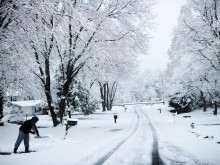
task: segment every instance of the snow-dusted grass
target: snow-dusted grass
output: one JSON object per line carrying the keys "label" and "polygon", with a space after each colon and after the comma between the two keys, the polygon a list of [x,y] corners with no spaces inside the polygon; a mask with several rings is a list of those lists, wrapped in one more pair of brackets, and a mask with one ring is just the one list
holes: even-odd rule
{"label": "snow-dusted grass", "polygon": [[[143,105],[133,106],[127,106],[127,111],[122,107],[114,107],[111,112],[102,112],[98,111],[94,114],[87,116],[77,114],[71,117],[78,119],[78,125],[70,128],[66,139],[64,139],[65,131],[65,125],[60,125],[56,127],[52,127],[52,122],[50,116],[38,116],[40,119],[37,124],[40,135],[45,136],[49,136],[49,138],[39,139],[30,134],[30,149],[38,152],[23,154],[14,154],[4,156],[0,155],[0,165],[10,165],[14,164],[18,165],[31,164],[31,165],[48,164],[61,165],[59,164],[72,165],[78,164],[81,165],[90,165],[100,160],[104,156],[120,146],[104,164],[112,164],[117,165],[124,164],[128,165],[136,163],[136,159],[140,159],[147,164],[151,164],[152,134],[149,125],[144,118],[144,116],[139,116],[143,119],[135,133],[130,139],[129,137],[134,131],[138,121],[134,107],[137,107],[147,114],[158,135],[159,153],[162,159],[165,164],[214,164],[218,165],[220,161],[220,144],[216,143],[220,141],[220,117],[213,116],[211,111],[206,112],[196,111],[189,114],[182,114],[175,116],[175,123],[174,116],[169,112],[169,108],[165,105],[161,105],[147,106]],[[18,134],[19,125],[9,123],[5,122],[5,126],[0,127],[0,151],[12,151]],[[114,123],[113,112],[118,114],[117,124]],[[22,142],[18,150],[23,151],[24,147]],[[195,123],[195,127],[193,130],[190,126],[191,123]],[[184,118],[185,115],[191,116],[191,118]],[[125,143],[121,144],[124,139],[128,139]],[[162,113],[159,112],[158,108],[162,108]],[[209,136],[208,139],[203,137]]]}

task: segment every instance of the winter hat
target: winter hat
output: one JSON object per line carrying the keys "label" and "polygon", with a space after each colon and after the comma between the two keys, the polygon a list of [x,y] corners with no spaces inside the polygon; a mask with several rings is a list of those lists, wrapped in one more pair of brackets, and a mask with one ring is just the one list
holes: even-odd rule
{"label": "winter hat", "polygon": [[37,123],[38,120],[39,122],[39,118],[35,116],[33,117],[32,117],[31,121],[35,123]]}

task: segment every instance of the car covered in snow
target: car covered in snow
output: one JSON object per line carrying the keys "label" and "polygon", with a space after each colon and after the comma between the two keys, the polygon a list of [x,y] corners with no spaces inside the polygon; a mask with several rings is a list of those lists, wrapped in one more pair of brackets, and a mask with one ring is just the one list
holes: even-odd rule
{"label": "car covered in snow", "polygon": [[10,115],[7,120],[9,124],[10,123],[23,124],[25,120],[25,119],[22,114],[12,114],[14,115]]}

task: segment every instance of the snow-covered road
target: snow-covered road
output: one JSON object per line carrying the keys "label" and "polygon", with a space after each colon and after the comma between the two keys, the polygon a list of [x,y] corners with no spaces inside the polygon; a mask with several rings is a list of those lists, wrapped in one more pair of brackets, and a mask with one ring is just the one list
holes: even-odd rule
{"label": "snow-covered road", "polygon": [[[89,164],[101,165],[102,164],[106,165],[119,164],[130,164],[134,165],[141,164],[151,164],[152,162],[155,164],[161,164],[158,162],[161,162],[159,157],[157,145],[153,147],[153,144],[157,144],[157,138],[152,137],[156,137],[156,133],[152,125],[150,125],[149,121],[146,114],[138,106],[134,106],[133,111],[134,115],[132,120],[128,121],[126,130],[112,142],[111,142],[104,146],[105,150],[104,151],[102,147],[99,152],[97,149],[96,152],[100,157],[96,161],[92,162],[94,154],[79,162],[76,164],[87,164],[89,161]],[[114,132],[118,130],[112,130]],[[112,146],[109,149],[108,146]]]}
{"label": "snow-covered road", "polygon": [[[157,147],[152,147],[152,142],[157,145],[157,139],[153,139],[153,142],[151,137],[155,137],[155,132],[153,132],[149,124],[147,117],[144,113],[139,107],[139,106],[134,107],[134,108],[137,119],[135,123],[132,125],[134,126],[132,131],[126,135],[126,137],[117,145],[103,157],[96,163],[94,164],[110,164],[108,165],[115,164],[149,164],[153,161],[154,163],[159,162],[159,156]],[[153,158],[151,158],[152,153],[153,153]],[[153,151],[154,148],[154,152],[151,151]]]}

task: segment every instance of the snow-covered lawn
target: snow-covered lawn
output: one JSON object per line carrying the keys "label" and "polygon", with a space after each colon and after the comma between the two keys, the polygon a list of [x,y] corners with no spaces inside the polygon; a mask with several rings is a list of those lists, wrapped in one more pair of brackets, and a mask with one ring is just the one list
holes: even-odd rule
{"label": "snow-covered lawn", "polygon": [[[173,114],[168,112],[169,108],[165,105],[157,105],[151,106],[138,105],[134,106],[127,106],[127,111],[122,107],[113,107],[113,111],[103,113],[98,111],[94,114],[87,116],[77,114],[71,117],[78,119],[78,125],[70,128],[66,139],[64,139],[65,131],[65,125],[60,125],[56,127],[52,127],[52,122],[50,116],[38,116],[40,119],[37,124],[39,132],[41,136],[49,136],[49,138],[35,138],[30,133],[30,149],[38,151],[25,154],[0,155],[0,165],[13,165],[11,164],[21,165],[27,164],[36,165],[51,164],[58,165],[62,164],[67,165],[80,165],[105,164],[114,165],[127,164],[137,164],[141,162],[145,164],[151,164],[152,160],[151,156],[153,140],[153,133],[149,125],[148,118],[155,129],[158,139],[158,148],[160,157],[164,164],[220,164],[220,144],[217,143],[220,142],[220,117],[213,116],[211,111],[206,112],[198,111],[187,114],[183,114],[175,116],[175,123]],[[0,127],[0,151],[12,151],[16,139],[18,134],[19,125],[9,123],[5,122],[5,126]],[[117,124],[114,123],[113,112],[118,114]],[[23,142],[17,151],[24,151]],[[196,124],[194,129],[190,127],[191,122]],[[162,108],[162,113],[159,112],[158,108]],[[192,117],[184,118],[185,115]]]}
{"label": "snow-covered lawn", "polygon": [[[153,107],[147,107],[143,108],[147,111],[147,113],[155,127],[158,134],[159,139],[159,151],[162,158],[167,164],[220,164],[220,144],[217,143],[220,142],[220,116],[214,116],[212,112],[214,110],[209,110],[208,112],[196,111],[189,113],[174,115],[168,113],[170,108],[164,106],[156,105]],[[160,115],[159,111],[155,111],[160,107],[162,107],[162,112]],[[195,123],[194,130],[191,126],[191,123]],[[192,116],[187,118],[183,116]]]}

